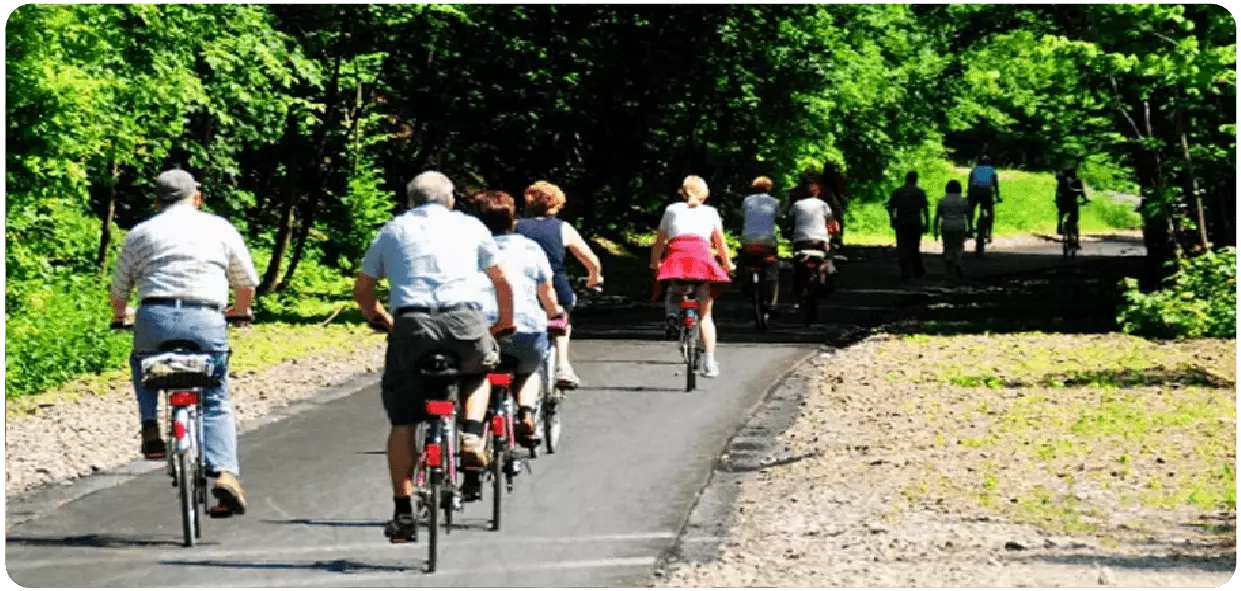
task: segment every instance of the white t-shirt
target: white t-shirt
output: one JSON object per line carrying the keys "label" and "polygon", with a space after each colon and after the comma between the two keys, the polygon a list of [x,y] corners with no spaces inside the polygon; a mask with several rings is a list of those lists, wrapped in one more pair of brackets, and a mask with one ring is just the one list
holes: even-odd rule
{"label": "white t-shirt", "polygon": [[716,209],[703,203],[693,208],[687,203],[682,202],[669,205],[666,209],[660,224],[659,229],[665,232],[670,239],[685,235],[696,235],[710,241],[713,231],[718,230],[722,231],[722,221]]}
{"label": "white t-shirt", "polygon": [[968,209],[968,202],[959,194],[948,194],[938,202],[937,209],[941,224],[942,231],[947,232],[955,231],[963,233],[966,229],[966,220]]}
{"label": "white t-shirt", "polygon": [[827,203],[816,197],[809,197],[798,200],[790,206],[790,213],[794,226],[794,241],[828,241],[829,237],[826,227],[827,221],[831,216],[831,210]]}
{"label": "white t-shirt", "polygon": [[742,235],[742,239],[746,241],[776,238],[776,221],[779,214],[779,200],[767,194],[754,194],[745,198],[743,205],[744,221]]}

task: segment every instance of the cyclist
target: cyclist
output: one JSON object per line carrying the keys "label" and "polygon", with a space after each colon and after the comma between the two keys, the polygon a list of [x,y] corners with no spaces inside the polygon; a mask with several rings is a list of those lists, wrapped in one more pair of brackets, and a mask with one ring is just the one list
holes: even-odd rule
{"label": "cyclist", "polygon": [[[557,186],[545,181],[538,181],[525,189],[525,213],[528,217],[517,221],[516,232],[532,240],[542,247],[550,263],[558,301],[567,312],[571,312],[576,302],[576,296],[568,279],[565,263],[566,250],[574,255],[588,272],[587,287],[594,288],[603,282],[600,262],[590,247],[573,226],[556,217],[567,202],[564,192]],[[557,366],[556,379],[558,383],[571,388],[577,387],[581,382],[569,364],[569,346],[571,327],[566,325],[565,334],[556,337]]]}
{"label": "cyclist", "polygon": [[929,227],[929,214],[927,197],[924,191],[917,186],[918,176],[917,171],[909,171],[906,176],[906,184],[893,192],[887,204],[891,227],[895,230],[901,280],[906,280],[912,275],[916,280],[925,274],[920,251],[920,240],[922,235]]}
{"label": "cyclist", "polygon": [[[213,355],[221,385],[203,390],[204,424],[203,452],[208,473],[217,475],[212,492],[219,504],[211,510],[213,515],[245,514],[246,503],[239,477],[235,418],[228,394],[227,355],[228,346],[225,315],[249,316],[258,276],[242,238],[232,225],[223,219],[197,210],[202,201],[198,183],[188,171],[171,170],[160,173],[154,184],[159,214],[136,226],[127,236],[113,274],[110,296],[114,322],[126,321],[128,298],[136,286],[141,300],[134,321],[134,343],[129,362],[141,418],[141,454],[148,459],[162,459],[167,452],[157,421],[158,393],[142,386],[140,355],[158,351],[161,343],[171,340],[189,340]],[[234,305],[226,309],[229,287],[235,292]]]}
{"label": "cyclist", "polygon": [[[394,496],[394,518],[384,526],[388,539],[411,539],[415,525],[411,501],[413,472],[415,465],[413,433],[424,412],[423,386],[415,371],[416,363],[432,351],[446,350],[456,354],[463,377],[460,391],[465,399],[461,456],[466,465],[486,466],[482,432],[490,390],[484,375],[499,362],[499,348],[493,335],[513,327],[513,293],[494,238],[480,220],[453,210],[453,183],[440,172],[428,171],[417,175],[406,187],[411,209],[386,223],[366,253],[354,287],[354,297],[367,319],[390,328],[381,385],[382,401],[391,425],[387,443],[388,464]],[[379,279],[389,278],[391,315],[378,304],[374,293]],[[489,328],[481,309],[491,304],[483,299],[495,297],[499,317]],[[488,280],[494,289],[494,296],[487,289]]]}
{"label": "cyclist", "polygon": [[[741,237],[742,249],[741,257],[754,257],[760,261],[777,252],[778,244],[776,234],[777,222],[781,214],[779,200],[770,194],[773,188],[773,182],[769,177],[759,176],[752,181],[750,189],[751,194],[744,199],[742,206],[744,219]],[[764,274],[770,293],[762,294],[765,308],[774,309],[777,305],[778,295],[779,265],[766,265]],[[751,290],[758,286],[750,286]]]}
{"label": "cyclist", "polygon": [[[1080,205],[1090,203],[1086,197],[1082,182],[1075,174],[1075,168],[1071,165],[1065,165],[1062,175],[1057,175],[1057,186],[1055,198],[1057,213],[1057,234],[1066,234],[1069,227],[1076,228],[1079,219]],[[1066,219],[1070,225],[1065,225]]]}
{"label": "cyclist", "polygon": [[[807,175],[804,184],[805,190],[792,195],[795,200],[789,207],[788,217],[792,227],[793,252],[808,250],[820,250],[827,252],[830,247],[831,235],[828,228],[833,218],[833,211],[827,202],[820,198],[823,193],[822,179],[815,175]],[[808,278],[804,277],[800,267],[795,266],[793,278],[794,284],[794,293],[801,293]],[[819,267],[820,285],[825,285],[828,270],[828,263]]]}
{"label": "cyclist", "polygon": [[[558,303],[553,282],[553,275],[548,258],[540,246],[531,240],[514,232],[516,208],[513,198],[505,192],[492,190],[479,193],[474,199],[479,218],[493,235],[500,252],[500,259],[507,269],[512,286],[515,324],[518,330],[511,337],[501,340],[501,354],[516,359],[512,390],[516,395],[518,410],[516,434],[520,438],[527,440],[535,435],[534,407],[540,392],[540,381],[528,379],[540,368],[549,348],[547,337],[548,319],[558,317],[565,312]],[[495,322],[499,311],[491,304],[484,308],[488,320]],[[491,298],[483,298],[489,305]]]}
{"label": "cyclist", "polygon": [[961,253],[964,247],[966,220],[968,205],[961,193],[961,184],[956,180],[950,180],[946,186],[945,196],[939,200],[932,226],[935,239],[939,239],[941,232],[943,237],[943,254],[946,267],[946,273],[959,279],[963,277],[961,262]]}
{"label": "cyclist", "polygon": [[[679,194],[685,202],[671,204],[665,209],[651,253],[650,266],[657,273],[656,280],[669,282],[666,292],[665,307],[668,336],[673,338],[677,332],[679,282],[702,282],[697,294],[702,340],[705,349],[703,375],[710,378],[719,377],[719,367],[715,357],[716,331],[712,316],[714,291],[730,282],[729,274],[734,268],[724,237],[721,219],[716,209],[704,204],[709,195],[708,185],[701,177],[692,175],[684,178]],[[712,253],[714,247],[724,265],[718,263]]]}
{"label": "cyclist", "polygon": [[[979,159],[977,165],[969,174],[967,195],[969,214],[967,218],[967,235],[974,235],[974,228],[975,210],[979,207],[985,209],[993,223],[994,221],[994,204],[1002,203],[998,178],[998,174],[992,165],[990,157],[984,153]],[[987,242],[991,243],[991,236],[987,236]]]}

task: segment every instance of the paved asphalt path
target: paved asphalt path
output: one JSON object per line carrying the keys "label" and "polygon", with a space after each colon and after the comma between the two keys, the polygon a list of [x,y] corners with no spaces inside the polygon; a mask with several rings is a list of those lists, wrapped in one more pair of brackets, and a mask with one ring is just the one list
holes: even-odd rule
{"label": "paved asphalt path", "polygon": [[[847,344],[917,300],[937,281],[938,259],[928,256],[929,277],[922,282],[898,283],[892,250],[869,250],[863,262],[843,266],[839,292],[825,303],[821,316],[828,325],[805,328],[790,318],[777,319],[770,333],[755,335],[740,296],[724,298],[719,315],[725,342],[720,351],[722,378],[699,380],[699,391],[686,394],[675,344],[659,340],[659,305],[641,301],[581,311],[581,340],[574,343],[575,368],[587,384],[567,401],[561,453],[540,456],[505,499],[504,531],[488,532],[489,502],[468,505],[459,529],[444,539],[439,573],[423,574],[426,543],[391,545],[382,536],[381,527],[392,511],[384,450],[387,424],[374,386],[244,434],[239,441],[250,510],[244,517],[204,521],[204,543],[193,549],[181,548],[175,490],[160,470],[76,499],[7,531],[5,567],[10,579],[26,587],[110,586],[640,586],[648,583],[658,558],[673,547],[685,519],[726,442],[769,388],[818,346]],[[1010,253],[998,252],[977,264],[979,274],[1059,265],[1057,244]],[[1098,255],[1132,254],[1124,242],[1096,246]]]}

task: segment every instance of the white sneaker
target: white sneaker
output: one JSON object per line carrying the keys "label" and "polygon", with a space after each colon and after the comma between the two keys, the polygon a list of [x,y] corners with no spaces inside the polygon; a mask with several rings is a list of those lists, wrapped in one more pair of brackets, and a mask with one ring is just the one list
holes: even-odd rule
{"label": "white sneaker", "polygon": [[715,378],[719,376],[720,372],[718,364],[714,358],[708,357],[703,360],[703,365],[702,376],[708,378]]}
{"label": "white sneaker", "polygon": [[577,388],[580,384],[580,380],[570,366],[561,366],[557,368],[556,375],[556,382],[563,387],[567,387],[571,389]]}

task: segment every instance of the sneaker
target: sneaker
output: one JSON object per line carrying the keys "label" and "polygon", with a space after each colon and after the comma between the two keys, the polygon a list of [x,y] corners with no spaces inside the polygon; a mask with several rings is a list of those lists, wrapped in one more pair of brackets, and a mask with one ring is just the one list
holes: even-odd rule
{"label": "sneaker", "polygon": [[665,324],[665,337],[670,340],[677,340],[680,335],[677,316],[667,316]]}
{"label": "sneaker", "polygon": [[467,467],[485,467],[488,461],[485,444],[482,437],[471,433],[462,434],[462,444],[461,455],[463,464]]}
{"label": "sneaker", "polygon": [[714,358],[705,358],[703,364],[702,376],[708,378],[717,378],[720,374],[718,363]]}
{"label": "sneaker", "polygon": [[580,384],[580,380],[570,366],[565,365],[557,367],[556,376],[556,382],[558,386],[570,389],[576,389]]}
{"label": "sneaker", "polygon": [[527,447],[540,444],[540,440],[535,419],[535,413],[533,409],[529,407],[522,407],[519,412],[519,418],[515,426],[517,440]]}
{"label": "sneaker", "polygon": [[141,440],[140,453],[145,459],[152,460],[158,460],[166,458],[166,446],[156,421],[144,421],[141,430]]}
{"label": "sneaker", "polygon": [[389,539],[391,543],[400,543],[413,542],[417,535],[416,530],[417,525],[414,516],[410,514],[401,514],[386,523],[384,527],[384,535]]}
{"label": "sneaker", "polygon": [[212,493],[219,503],[209,511],[213,516],[222,517],[228,517],[232,515],[243,515],[246,510],[244,492],[237,476],[229,472],[221,472],[215,483]]}

